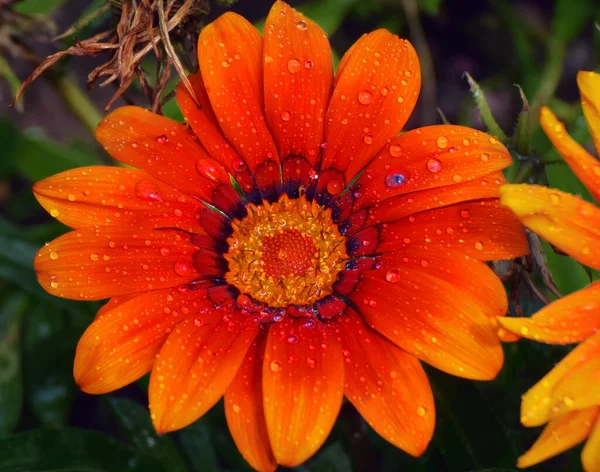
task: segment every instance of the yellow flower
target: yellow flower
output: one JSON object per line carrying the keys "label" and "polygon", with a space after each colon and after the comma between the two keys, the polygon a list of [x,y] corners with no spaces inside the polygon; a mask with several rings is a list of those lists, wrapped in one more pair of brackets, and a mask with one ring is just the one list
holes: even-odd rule
{"label": "yellow flower", "polygon": [[[588,472],[600,471],[600,282],[596,282],[586,288],[550,304],[530,318],[498,319],[502,326],[513,333],[538,341],[555,344],[581,343],[538,383],[524,395],[521,408],[521,421],[526,427],[548,424],[532,448],[519,459],[518,466],[523,468],[539,463],[587,439],[582,455],[583,468]],[[510,207],[527,227],[582,263],[600,270],[600,208],[575,196],[549,188],[532,185],[507,185],[501,188],[501,204]],[[600,203],[600,163],[566,133],[564,126],[548,108],[541,109],[541,125],[547,135],[580,180],[584,183],[596,200]],[[581,71],[577,77],[584,111],[597,151],[600,156],[600,74]]]}

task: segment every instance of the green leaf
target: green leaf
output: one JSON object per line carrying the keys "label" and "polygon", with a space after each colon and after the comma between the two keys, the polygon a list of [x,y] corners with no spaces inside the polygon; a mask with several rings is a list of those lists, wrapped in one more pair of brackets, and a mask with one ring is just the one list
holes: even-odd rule
{"label": "green leaf", "polygon": [[133,443],[138,450],[153,456],[159,462],[163,465],[163,470],[170,472],[185,472],[187,469],[170,436],[158,436],[155,432],[150,419],[149,411],[134,401],[124,398],[110,397],[108,400],[113,412],[114,416],[123,435]]}
{"label": "green leaf", "polygon": [[563,296],[574,292],[590,284],[590,278],[584,266],[571,257],[563,255],[556,254],[549,243],[542,240],[542,246],[544,250],[549,268],[552,274],[553,279],[559,291]]}
{"label": "green leaf", "polygon": [[147,455],[105,434],[89,430],[69,428],[63,429],[41,429],[31,430],[8,437],[0,438],[0,471],[5,472],[146,472],[160,470],[158,463]]}
{"label": "green leaf", "polygon": [[217,472],[222,470],[219,463],[212,440],[213,434],[209,425],[205,419],[200,419],[177,433],[183,452],[188,462],[191,466],[192,470],[200,470],[204,472]]}
{"label": "green leaf", "polygon": [[351,8],[358,0],[314,0],[310,2],[296,7],[299,10],[306,16],[316,22],[329,35],[333,35],[338,29]]}
{"label": "green leaf", "polygon": [[21,294],[14,294],[3,300],[0,312],[0,356],[0,435],[12,431],[18,422],[21,414],[23,394],[23,385],[21,363],[19,351],[19,345],[21,317],[26,301],[25,297]]}
{"label": "green leaf", "polygon": [[591,0],[578,0],[575,8],[572,0],[556,0],[551,30],[560,41],[566,43],[572,40],[575,36],[579,34],[586,25],[592,22],[593,15],[592,14],[594,2]]}
{"label": "green leaf", "polygon": [[7,158],[13,159],[15,166],[24,176],[32,181],[40,180],[60,172],[64,171],[77,167],[103,164],[100,160],[91,154],[82,152],[74,146],[57,143],[46,138],[25,134],[18,136],[12,155]]}
{"label": "green leaf", "polygon": [[25,15],[46,14],[53,12],[57,8],[63,4],[67,0],[23,0],[16,3],[12,8],[17,12]]}
{"label": "green leaf", "polygon": [[322,450],[315,459],[310,468],[311,472],[352,472],[350,460],[339,441],[337,441]]}

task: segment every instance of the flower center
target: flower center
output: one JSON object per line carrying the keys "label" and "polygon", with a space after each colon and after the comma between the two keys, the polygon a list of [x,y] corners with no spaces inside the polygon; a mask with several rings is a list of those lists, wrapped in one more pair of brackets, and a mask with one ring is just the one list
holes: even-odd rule
{"label": "flower center", "polygon": [[284,307],[291,304],[302,305],[311,304],[331,293],[339,271],[344,268],[347,257],[344,238],[331,218],[331,210],[309,201],[303,196],[297,199],[291,199],[285,194],[275,203],[264,202],[260,205],[249,204],[244,218],[232,222],[233,233],[228,240],[229,250],[224,256],[230,266],[226,278],[227,282],[257,300],[273,307]]}

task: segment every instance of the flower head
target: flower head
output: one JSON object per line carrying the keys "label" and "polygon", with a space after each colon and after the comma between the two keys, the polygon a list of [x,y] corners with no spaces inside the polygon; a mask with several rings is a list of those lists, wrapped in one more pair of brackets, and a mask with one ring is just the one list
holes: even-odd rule
{"label": "flower head", "polygon": [[267,17],[264,40],[250,22],[229,12],[204,28],[199,39],[200,73],[190,76],[198,104],[181,85],[176,96],[187,126],[132,106],[113,111],[98,127],[97,138],[113,157],[138,169],[103,167],[76,169],[37,183],[34,190],[39,201],[54,216],[75,229],[41,249],[35,262],[40,282],[52,295],[83,300],[111,298],[78,343],[74,372],[76,381],[85,392],[102,393],[118,389],[150,371],[149,402],[153,423],[160,433],[182,428],[199,418],[224,395],[227,421],[238,448],[253,467],[262,471],[301,463],[317,450],[330,432],[345,395],[380,435],[414,456],[422,454],[432,436],[435,418],[432,393],[420,360],[452,374],[475,379],[493,379],[504,362],[495,320],[508,310],[503,285],[483,261],[520,256],[527,251],[523,229],[511,212],[499,206],[499,187],[505,182],[500,171],[512,162],[506,149],[492,136],[460,126],[431,126],[398,135],[416,103],[420,85],[419,61],[411,44],[382,29],[363,36],[343,57],[334,78],[329,40],[318,25],[278,0]]}
{"label": "flower head", "polygon": [[[581,343],[547,375],[524,395],[521,409],[522,423],[527,426],[537,426],[548,423],[541,436],[529,451],[519,459],[519,467],[528,467],[555,455],[587,439],[582,455],[583,466],[587,472],[600,470],[600,389],[596,387],[600,384],[600,282],[595,282],[586,288],[552,303],[529,318],[498,319],[503,327],[518,335],[546,343],[559,344]],[[596,269],[600,269],[600,209],[578,197],[552,189],[531,185],[508,185],[501,188],[501,202],[512,209],[525,225],[580,262]],[[564,126],[547,107],[541,110],[541,124],[545,132],[574,172],[585,185],[596,200],[600,201],[600,163],[566,133]],[[592,72],[579,72],[578,79],[583,108],[596,148],[600,155],[600,75]]]}

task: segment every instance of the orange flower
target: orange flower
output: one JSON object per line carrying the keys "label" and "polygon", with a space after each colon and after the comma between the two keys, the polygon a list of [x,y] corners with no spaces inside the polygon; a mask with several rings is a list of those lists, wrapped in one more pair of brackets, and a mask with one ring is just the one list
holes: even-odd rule
{"label": "orange flower", "polygon": [[504,362],[495,319],[507,312],[507,299],[501,283],[483,261],[520,256],[528,251],[522,227],[510,211],[499,206],[500,171],[512,161],[506,150],[494,137],[460,126],[430,126],[397,136],[416,103],[420,85],[419,61],[411,44],[382,29],[363,36],[344,56],[334,78],[328,39],[319,26],[282,2],[276,2],[267,18],[264,37],[238,14],[226,13],[204,29],[199,38],[200,73],[190,77],[197,101],[180,85],[176,96],[188,127],[132,106],[112,112],[98,127],[97,138],[114,158],[135,168],[90,167],[62,173],[36,184],[34,193],[49,213],[75,229],[41,249],[35,263],[40,283],[53,295],[82,300],[111,298],[79,341],[74,370],[76,381],[86,393],[104,393],[120,388],[151,370],[149,401],[153,423],[160,433],[182,428],[199,418],[224,395],[228,426],[241,453],[257,470],[272,470],[279,464],[294,466],[309,458],[328,437],[345,394],[375,430],[394,445],[418,457],[431,439],[435,418],[432,393],[420,360],[452,374],[473,379],[493,379]]}
{"label": "orange flower", "polygon": [[[583,467],[588,472],[600,470],[600,362],[600,281],[586,288],[552,303],[529,318],[498,319],[503,327],[516,334],[539,341],[555,344],[581,343],[537,384],[524,395],[521,409],[522,423],[526,426],[538,426],[548,422],[542,434],[532,448],[519,459],[518,467],[527,467],[538,463],[588,439],[582,453]],[[580,262],[596,269],[600,269],[600,209],[570,194],[534,185],[507,185],[501,188],[501,202],[513,210],[525,225]],[[600,163],[566,133],[564,126],[547,107],[541,110],[541,124],[545,132],[574,172],[589,190],[596,200],[600,201]],[[597,149],[600,155],[600,75],[592,72],[579,72],[578,79],[584,113]]]}

